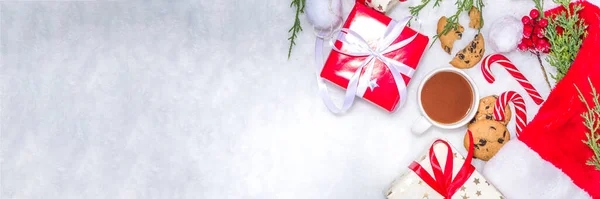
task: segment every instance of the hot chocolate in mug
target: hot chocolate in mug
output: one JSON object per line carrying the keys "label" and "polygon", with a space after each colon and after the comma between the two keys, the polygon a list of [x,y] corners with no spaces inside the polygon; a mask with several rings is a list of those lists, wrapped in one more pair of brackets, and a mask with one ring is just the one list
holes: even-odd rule
{"label": "hot chocolate in mug", "polygon": [[478,90],[473,81],[468,75],[459,69],[451,67],[437,69],[429,73],[422,81],[418,89],[417,95],[419,108],[421,115],[413,125],[411,130],[415,134],[420,135],[429,129],[432,125],[444,129],[454,129],[465,125],[475,116],[479,102],[479,95]]}

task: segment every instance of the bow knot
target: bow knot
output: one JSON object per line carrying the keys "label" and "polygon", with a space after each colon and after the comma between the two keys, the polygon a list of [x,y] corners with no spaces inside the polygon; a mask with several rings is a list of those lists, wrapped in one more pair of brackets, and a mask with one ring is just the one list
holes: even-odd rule
{"label": "bow knot", "polygon": [[[429,160],[434,176],[433,178],[418,162],[414,162],[408,167],[413,171],[427,184],[445,198],[448,199],[452,197],[458,190],[469,178],[475,169],[471,163],[474,151],[472,132],[468,129],[469,145],[468,154],[461,168],[453,179],[453,162],[452,149],[448,143],[448,142],[439,139],[434,142],[430,148],[429,153]],[[448,149],[446,156],[445,168],[442,168],[435,154],[434,147],[438,143],[443,143]]]}
{"label": "bow knot", "polygon": [[[319,75],[320,70],[317,71],[319,88],[321,96],[325,104],[330,111],[335,113],[339,113],[347,111],[353,103],[355,96],[362,97],[368,88],[374,89],[375,87],[371,81],[375,59],[380,60],[389,69],[394,80],[400,97],[400,107],[406,101],[407,89],[401,74],[411,78],[414,73],[414,69],[385,55],[390,52],[400,49],[410,43],[417,37],[418,33],[408,38],[394,44],[393,43],[399,36],[412,17],[408,16],[399,22],[391,21],[382,37],[374,48],[370,47],[369,43],[360,35],[352,30],[345,28],[341,28],[337,41],[342,42],[347,48],[343,50],[339,49],[334,45],[332,45],[332,50],[345,55],[356,57],[366,57],[349,80],[342,108],[338,108],[331,100],[324,82]],[[321,63],[321,67],[323,66],[322,55],[322,49],[318,47],[322,45],[323,39],[317,37],[316,49],[317,63]],[[361,76],[362,69],[365,69],[365,73]]]}

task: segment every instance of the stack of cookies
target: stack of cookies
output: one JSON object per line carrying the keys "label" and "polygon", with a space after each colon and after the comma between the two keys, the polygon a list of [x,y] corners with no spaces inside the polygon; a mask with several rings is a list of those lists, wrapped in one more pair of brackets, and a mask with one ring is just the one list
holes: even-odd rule
{"label": "stack of cookies", "polygon": [[[510,104],[505,107],[505,120],[500,121],[494,120],[494,108],[498,95],[491,95],[493,96],[488,96],[481,99],[479,105],[476,115],[468,124],[468,129],[473,133],[474,147],[474,157],[486,161],[492,158],[506,142],[510,140],[510,132],[508,131],[506,126],[511,118]],[[464,140],[464,145],[467,150],[470,143],[467,135],[466,134]]]}
{"label": "stack of cookies", "polygon": [[[456,54],[454,58],[450,63],[452,65],[457,68],[462,69],[466,69],[471,68],[475,65],[482,59],[485,52],[485,47],[483,35],[479,32],[470,43]],[[453,47],[455,41],[462,38],[462,35],[464,31],[464,27],[462,25],[458,24],[452,29],[444,34],[441,34],[449,22],[447,17],[443,16],[439,20],[437,26],[437,33],[439,37],[442,49],[449,54],[451,54]],[[470,22],[469,27],[477,29],[480,29],[483,25],[480,12],[474,7],[472,7],[469,13],[470,18]]]}

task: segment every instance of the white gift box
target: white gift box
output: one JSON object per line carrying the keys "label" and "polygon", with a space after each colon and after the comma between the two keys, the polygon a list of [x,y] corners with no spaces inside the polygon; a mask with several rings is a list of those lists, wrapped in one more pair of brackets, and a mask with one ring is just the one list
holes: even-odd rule
{"label": "white gift box", "polygon": [[[447,198],[429,185],[425,179],[420,177],[413,169],[409,170],[396,179],[385,194],[388,199],[410,199],[414,198],[441,199]],[[494,199],[502,199],[505,197],[478,172],[473,167],[471,175],[461,175],[464,177],[468,176],[467,180],[463,183],[456,183],[458,187],[455,193],[449,193],[449,198],[456,199],[473,199],[477,198]],[[452,150],[450,156],[453,162],[452,167],[452,180],[454,181],[461,168],[465,162],[465,159],[453,146],[444,144],[445,140],[436,140],[433,145],[432,149],[439,162],[440,170],[444,170],[446,166],[446,159],[448,154],[448,150]],[[426,171],[431,176],[434,181],[439,181],[439,179],[435,179],[435,174],[432,168],[432,164],[429,154],[430,150],[428,150],[420,158],[411,164],[411,167],[416,164],[421,165],[422,170],[420,172]],[[473,166],[469,163],[466,167]],[[434,187],[439,185],[434,183]],[[438,190],[443,190],[443,187]]]}

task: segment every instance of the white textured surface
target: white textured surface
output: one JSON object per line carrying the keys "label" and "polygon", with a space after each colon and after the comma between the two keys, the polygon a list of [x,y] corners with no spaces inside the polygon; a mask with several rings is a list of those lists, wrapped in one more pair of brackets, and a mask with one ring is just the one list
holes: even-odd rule
{"label": "white textured surface", "polygon": [[[362,198],[383,198],[383,191],[435,137],[445,137],[465,154],[462,141],[465,128],[449,131],[434,129],[422,137],[415,137],[408,131],[417,113],[415,91],[421,78],[431,69],[448,66],[452,56],[445,54],[437,44],[426,53],[409,89],[410,100],[400,111],[390,114],[360,99],[346,116],[334,116],[327,111],[317,95],[313,58],[314,36],[303,15],[304,30],[299,37],[291,58],[287,61],[288,32],[295,16],[287,1],[278,0],[208,1],[189,2],[184,0],[171,3],[156,1],[90,2],[0,2],[1,63],[0,76],[1,86],[1,198]],[[498,81],[492,85],[486,83],[478,67],[466,71],[477,83],[482,95],[498,94],[510,88],[525,95],[523,89],[499,66],[492,67]],[[532,1],[489,0],[483,15],[487,23],[507,14],[519,17],[528,13],[533,6]],[[513,52],[508,55],[545,97],[549,94],[534,56]],[[441,8],[428,8],[420,16],[424,23],[424,34],[434,35],[437,18],[454,12],[453,1],[443,1]],[[407,7],[418,2],[411,0],[396,7],[389,15],[398,18],[408,13]],[[477,31],[467,28],[463,39],[456,42],[454,53],[466,45]],[[529,119],[534,116],[538,108],[529,97],[525,97]],[[346,16],[353,4],[353,0],[343,0],[343,9]],[[469,18],[464,14],[460,22],[466,26]],[[509,129],[514,130],[514,118]]]}
{"label": "white textured surface", "polygon": [[[491,183],[495,184],[497,188],[505,194],[506,198],[517,199],[529,199],[533,198],[556,199],[563,199],[567,198],[574,199],[579,199],[592,198],[584,191],[575,185],[570,178],[559,169],[550,163],[544,160],[520,140],[515,139],[510,141],[497,153],[495,157],[486,164],[484,174]],[[510,173],[514,175],[506,175]]]}

